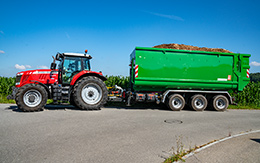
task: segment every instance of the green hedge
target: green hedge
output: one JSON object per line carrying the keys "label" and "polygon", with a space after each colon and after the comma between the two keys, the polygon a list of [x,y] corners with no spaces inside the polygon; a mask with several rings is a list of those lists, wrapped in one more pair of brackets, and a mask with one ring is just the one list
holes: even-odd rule
{"label": "green hedge", "polygon": [[11,78],[5,77],[0,77],[0,94],[7,95],[12,93],[12,86],[15,86],[15,77],[9,77]]}
{"label": "green hedge", "polygon": [[111,87],[115,85],[117,85],[123,88],[123,89],[127,89],[129,85],[129,77],[119,76],[107,76],[105,77],[109,80],[105,81],[105,83],[107,87]]}
{"label": "green hedge", "polygon": [[0,103],[15,103],[15,101],[13,100],[8,100],[6,99],[7,95],[8,95],[12,93],[12,86],[15,86],[15,77],[9,77],[11,78],[5,77],[0,77]]}
{"label": "green hedge", "polygon": [[249,106],[256,107],[260,107],[260,82],[251,82],[242,90],[244,91],[237,93],[239,94],[233,94],[235,98],[235,102],[240,105],[243,106]]}

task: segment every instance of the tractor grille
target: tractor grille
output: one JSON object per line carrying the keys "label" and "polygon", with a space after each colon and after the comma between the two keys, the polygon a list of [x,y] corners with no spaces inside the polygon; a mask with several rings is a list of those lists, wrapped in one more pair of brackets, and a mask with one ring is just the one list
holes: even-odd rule
{"label": "tractor grille", "polygon": [[39,80],[44,80],[48,77],[47,76],[46,74],[42,74],[39,76]]}

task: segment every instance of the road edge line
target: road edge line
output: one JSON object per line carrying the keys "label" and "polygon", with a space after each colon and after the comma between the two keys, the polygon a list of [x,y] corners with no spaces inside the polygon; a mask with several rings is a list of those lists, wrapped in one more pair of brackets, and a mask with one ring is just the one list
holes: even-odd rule
{"label": "road edge line", "polygon": [[[194,151],[184,156],[183,159],[185,160],[190,157],[194,155],[194,154],[199,152],[216,144],[230,139],[241,136],[250,134],[255,133],[256,133],[260,132],[260,130],[257,130],[253,131],[246,131],[243,133],[238,134],[234,135],[219,139],[220,140],[215,141],[204,146],[203,144],[202,147],[198,149],[197,149]],[[177,161],[177,163],[180,163],[180,161]]]}

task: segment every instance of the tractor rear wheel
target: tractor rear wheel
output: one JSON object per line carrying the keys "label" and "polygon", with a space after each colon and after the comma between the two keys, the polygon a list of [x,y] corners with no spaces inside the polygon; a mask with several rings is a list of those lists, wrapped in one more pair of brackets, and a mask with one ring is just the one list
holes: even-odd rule
{"label": "tractor rear wheel", "polygon": [[46,103],[48,97],[47,92],[44,87],[38,84],[29,84],[20,88],[16,94],[15,100],[19,108],[24,111],[38,111],[42,110]]}
{"label": "tractor rear wheel", "polygon": [[69,101],[70,105],[73,105],[74,107],[78,107],[77,106],[74,101],[73,96],[70,96],[70,100]]}
{"label": "tractor rear wheel", "polygon": [[80,108],[86,110],[99,110],[107,101],[107,93],[108,95],[107,89],[105,84],[101,79],[94,76],[88,76],[90,77],[85,77],[81,79],[75,84],[73,92],[73,99],[76,105]]}

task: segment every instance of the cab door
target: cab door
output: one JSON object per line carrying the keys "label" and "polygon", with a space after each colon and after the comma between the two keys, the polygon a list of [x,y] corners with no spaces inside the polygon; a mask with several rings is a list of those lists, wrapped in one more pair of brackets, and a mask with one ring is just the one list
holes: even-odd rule
{"label": "cab door", "polygon": [[65,84],[70,84],[70,83],[75,75],[79,73],[79,72],[83,70],[82,69],[81,58],[77,57],[65,57],[64,60],[63,64],[62,77],[62,83]]}

